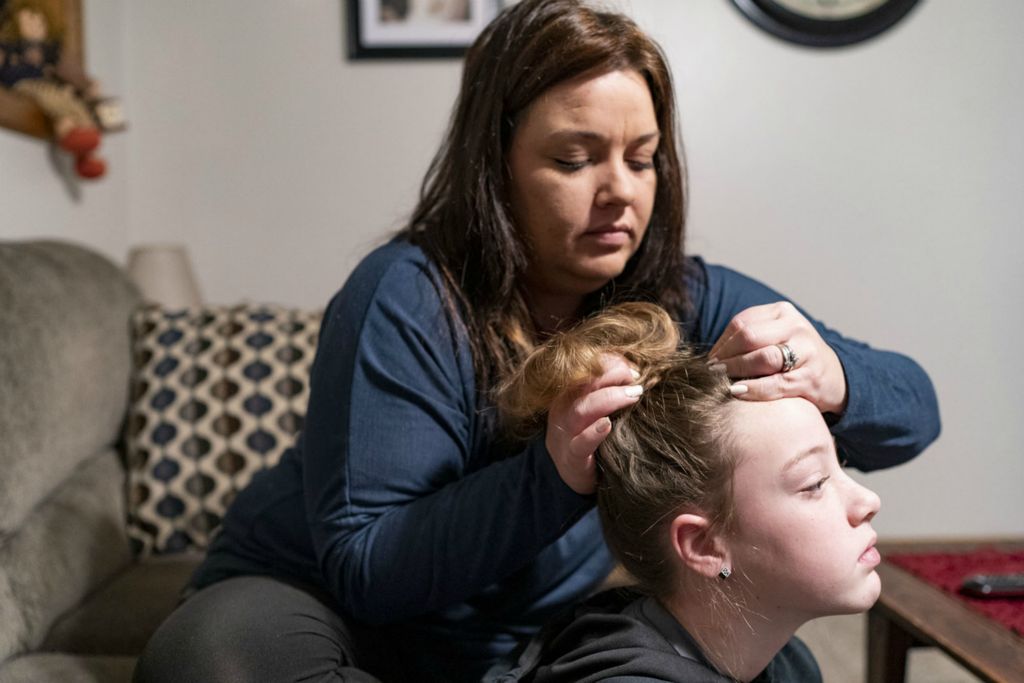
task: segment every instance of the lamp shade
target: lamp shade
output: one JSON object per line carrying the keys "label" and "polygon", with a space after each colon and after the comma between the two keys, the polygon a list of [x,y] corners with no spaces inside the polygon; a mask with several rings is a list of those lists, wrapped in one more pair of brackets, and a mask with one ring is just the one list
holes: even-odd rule
{"label": "lamp shade", "polygon": [[174,310],[197,308],[202,304],[199,290],[184,246],[172,244],[160,245],[152,244],[133,247],[129,252],[126,269],[145,301],[158,304],[168,309]]}

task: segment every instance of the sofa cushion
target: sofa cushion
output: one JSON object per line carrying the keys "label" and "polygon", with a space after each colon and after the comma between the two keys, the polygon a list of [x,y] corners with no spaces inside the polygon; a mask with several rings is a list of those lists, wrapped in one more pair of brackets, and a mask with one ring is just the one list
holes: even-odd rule
{"label": "sofa cushion", "polygon": [[202,556],[196,552],[154,558],[135,564],[99,589],[81,605],[65,615],[54,626],[39,649],[45,651],[57,651],[70,653],[137,656],[158,626],[177,607],[181,592],[192,572],[198,566]]}
{"label": "sofa cushion", "polygon": [[33,654],[19,657],[0,666],[0,683],[38,683],[46,681],[65,683],[130,683],[136,659],[132,657],[87,657],[62,654]]}
{"label": "sofa cushion", "polygon": [[124,473],[118,453],[108,449],[82,465],[52,496],[41,503],[18,531],[5,539],[0,547],[0,663],[12,656],[38,647],[58,617],[80,603],[90,591],[128,565],[131,556],[124,528]]}
{"label": "sofa cushion", "polygon": [[129,534],[136,554],[145,555],[207,547],[231,501],[258,470],[274,465],[293,442],[304,419],[308,397],[308,380],[322,313],[269,306],[242,305],[231,307],[210,307],[188,312],[168,312],[152,306],[139,309],[133,317],[135,371],[127,434],[129,478]]}
{"label": "sofa cushion", "polygon": [[0,466],[0,538],[16,530],[36,504],[52,492],[85,459],[116,443],[127,405],[130,369],[129,317],[137,302],[137,293],[126,277],[114,264],[94,252],[65,242],[0,242]]}

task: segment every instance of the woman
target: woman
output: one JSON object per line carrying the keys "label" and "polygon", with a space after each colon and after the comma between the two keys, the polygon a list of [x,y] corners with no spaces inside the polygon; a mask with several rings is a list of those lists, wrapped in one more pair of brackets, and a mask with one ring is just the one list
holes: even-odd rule
{"label": "woman", "polygon": [[[475,680],[555,612],[600,587],[613,567],[593,506],[593,452],[610,431],[609,415],[636,402],[641,389],[624,359],[611,357],[588,387],[554,400],[545,436],[525,443],[501,435],[491,391],[543,338],[614,301],[655,300],[681,320],[685,337],[704,347],[736,382],[731,391],[749,401],[801,395],[826,416],[843,456],[862,470],[895,465],[918,454],[938,433],[938,415],[930,381],[914,361],[849,340],[810,320],[775,292],[732,271],[683,256],[684,172],[677,140],[672,83],[659,48],[625,16],[593,11],[576,0],[525,0],[504,10],[470,48],[449,132],[428,173],[408,229],[364,259],[328,307],[322,328],[303,436],[294,450],[240,494],[190,588],[197,590],[156,634],[139,666],[140,680],[160,680],[159,671],[181,680],[216,680],[226,666],[269,678],[295,676],[292,667],[337,666],[356,650],[359,666],[386,680]],[[313,619],[317,637],[303,637]]]}
{"label": "woman", "polygon": [[507,413],[520,418],[542,415],[556,395],[601,373],[600,353],[619,352],[639,369],[643,398],[617,415],[615,430],[602,444],[598,458],[597,506],[611,552],[636,579],[637,590],[601,593],[547,627],[524,653],[517,668],[498,680],[579,683],[610,678],[691,683],[707,681],[821,681],[814,658],[793,634],[800,625],[815,617],[864,611],[876,601],[881,585],[874,569],[880,560],[870,522],[879,509],[878,496],[850,479],[839,465],[833,440],[818,409],[801,397],[767,402],[742,402],[731,395],[727,376],[700,357],[677,347],[678,331],[667,313],[652,304],[635,303],[616,306],[547,343],[532,355],[502,394]]}

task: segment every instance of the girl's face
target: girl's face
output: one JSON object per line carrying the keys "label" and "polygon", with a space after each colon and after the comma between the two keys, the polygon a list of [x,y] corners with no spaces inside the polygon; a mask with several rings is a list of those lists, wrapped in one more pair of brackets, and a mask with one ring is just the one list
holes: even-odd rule
{"label": "girl's face", "polygon": [[838,463],[833,440],[820,413],[809,401],[798,398],[764,402],[734,402],[730,428],[739,455],[733,481],[737,531],[726,539],[734,574],[730,579],[748,587],[753,603],[746,606],[758,613],[793,617],[800,622],[824,615],[861,612],[869,608],[878,598],[881,582],[874,570],[881,559],[874,548],[876,535],[869,522],[881,507],[879,497],[847,476]]}
{"label": "girl's face", "polygon": [[531,260],[526,276],[528,289],[534,297],[566,297],[579,299],[596,290],[621,273],[643,239],[654,204],[656,177],[653,163],[660,135],[650,92],[639,72],[622,70],[581,76],[554,86],[533,102],[522,116],[515,131],[508,156],[511,178],[510,190],[513,215],[530,248]]}

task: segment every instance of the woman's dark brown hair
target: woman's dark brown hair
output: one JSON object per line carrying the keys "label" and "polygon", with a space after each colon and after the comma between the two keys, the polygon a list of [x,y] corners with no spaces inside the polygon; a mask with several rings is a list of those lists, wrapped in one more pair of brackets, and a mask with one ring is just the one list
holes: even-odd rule
{"label": "woman's dark brown hair", "polygon": [[636,579],[640,587],[656,595],[670,595],[678,580],[667,527],[680,511],[697,511],[711,518],[713,530],[729,531],[732,523],[732,475],[735,466],[727,428],[730,382],[725,373],[710,369],[705,359],[679,347],[678,329],[666,312],[656,305],[638,302],[613,305],[572,329],[556,335],[532,352],[497,394],[503,415],[525,434],[543,428],[547,409],[558,395],[601,374],[601,354],[620,353],[638,369],[645,390],[638,402],[613,417],[613,429],[598,452],[597,504],[606,540],[614,556]]}
{"label": "woman's dark brown hair", "polygon": [[530,104],[550,87],[584,73],[634,69],[645,79],[651,94],[661,136],[654,160],[658,183],[653,210],[643,243],[620,275],[586,302],[588,312],[612,301],[649,300],[679,312],[686,303],[683,276],[685,169],[677,131],[673,88],[667,62],[657,45],[625,15],[594,10],[579,0],[524,0],[504,10],[483,32],[467,52],[460,92],[445,138],[425,177],[418,204],[403,234],[422,248],[440,268],[453,312],[458,308],[472,348],[479,389],[487,391],[530,351],[537,336],[520,287],[530,254],[511,216],[507,154],[517,124]]}

